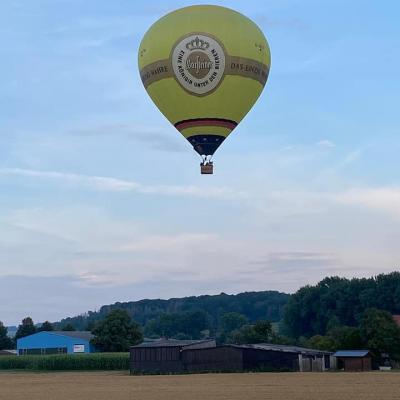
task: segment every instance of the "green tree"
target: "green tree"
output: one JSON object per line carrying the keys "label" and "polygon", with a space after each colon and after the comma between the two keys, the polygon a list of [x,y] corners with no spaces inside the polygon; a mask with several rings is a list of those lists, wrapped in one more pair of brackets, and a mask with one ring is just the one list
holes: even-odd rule
{"label": "green tree", "polygon": [[36,329],[35,326],[31,317],[27,317],[22,320],[22,322],[18,327],[17,331],[15,335],[15,340],[36,333]]}
{"label": "green tree", "polygon": [[8,337],[7,333],[7,329],[0,320],[0,350],[7,349],[11,349],[13,346],[12,340]]}
{"label": "green tree", "polygon": [[85,327],[84,328],[85,331],[93,331],[93,328],[94,330],[96,324],[95,323],[94,321],[89,321]]}
{"label": "green tree", "polygon": [[361,337],[366,346],[376,358],[381,358],[383,353],[387,353],[392,358],[396,360],[400,360],[400,329],[394,321],[392,315],[386,311],[375,309],[367,309],[364,314],[360,326],[360,331]]}
{"label": "green tree", "polygon": [[333,338],[329,336],[316,335],[312,337],[305,341],[304,346],[309,348],[327,351],[334,351],[337,349],[336,344]]}
{"label": "green tree", "polygon": [[44,321],[46,322],[43,322],[41,326],[38,330],[39,332],[44,331],[53,331],[54,329],[53,325],[48,321]]}
{"label": "green tree", "polygon": [[264,341],[265,340],[272,337],[273,332],[271,323],[268,321],[262,320],[260,320],[255,323],[254,328],[253,328],[255,333],[258,337]]}
{"label": "green tree", "polygon": [[357,327],[342,326],[340,327],[336,327],[329,331],[329,336],[335,344],[333,350],[337,350],[342,349],[342,350],[361,349],[365,347],[363,341],[361,337],[360,329]]}
{"label": "green tree", "polygon": [[111,352],[121,352],[128,351],[130,346],[138,344],[143,340],[143,336],[139,326],[136,322],[131,319],[127,311],[121,309],[117,309],[110,312],[103,321],[99,322],[95,329],[93,331],[95,338],[91,340],[94,346],[102,351]]}
{"label": "green tree", "polygon": [[62,327],[62,331],[76,331],[75,327],[70,323],[68,323]]}
{"label": "green tree", "polygon": [[222,315],[220,319],[219,329],[216,335],[217,344],[234,343],[233,335],[237,334],[238,330],[248,323],[248,319],[242,314],[235,312],[230,312]]}
{"label": "green tree", "polygon": [[184,337],[192,339],[198,339],[202,337],[202,332],[208,329],[210,325],[209,316],[205,311],[199,310],[180,313],[163,313],[157,318],[151,320],[146,324],[145,331],[147,336],[158,336],[171,338]]}
{"label": "green tree", "polygon": [[239,344],[243,344],[268,343],[277,341],[273,332],[271,324],[269,321],[261,320],[252,325],[246,325],[242,326],[239,330],[232,332],[232,338],[234,343]]}
{"label": "green tree", "polygon": [[209,326],[209,322],[208,315],[205,311],[201,310],[195,310],[197,311],[186,312],[181,314],[180,319],[180,332],[185,334],[193,339],[200,339],[203,331],[207,330]]}
{"label": "green tree", "polygon": [[359,279],[355,278],[350,280],[338,277],[327,277],[314,286],[306,286],[299,289],[295,294],[291,296],[285,308],[284,315],[284,330],[287,335],[296,338],[301,336],[308,337],[316,335],[325,335],[330,331],[343,326],[357,327],[365,310],[371,308],[378,308],[394,314],[400,313],[400,271],[387,274],[382,274],[375,277]]}
{"label": "green tree", "polygon": [[172,313],[168,314],[164,313],[157,318],[151,320],[146,324],[145,331],[148,336],[156,336],[170,338],[180,333],[181,325],[180,314],[176,313]]}
{"label": "green tree", "polygon": [[221,319],[221,331],[225,333],[229,333],[240,328],[248,323],[248,321],[246,317],[242,314],[235,312],[230,312],[224,314]]}

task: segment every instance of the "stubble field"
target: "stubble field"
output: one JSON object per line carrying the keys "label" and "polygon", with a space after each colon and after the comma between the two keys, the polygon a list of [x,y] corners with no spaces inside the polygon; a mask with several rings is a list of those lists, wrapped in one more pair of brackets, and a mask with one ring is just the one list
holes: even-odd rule
{"label": "stubble field", "polygon": [[119,372],[47,373],[0,372],[0,400],[7,400],[129,400],[226,400],[273,400],[344,400],[349,399],[400,400],[400,373],[382,373],[377,372],[365,373],[278,373],[222,374],[156,376],[131,376]]}

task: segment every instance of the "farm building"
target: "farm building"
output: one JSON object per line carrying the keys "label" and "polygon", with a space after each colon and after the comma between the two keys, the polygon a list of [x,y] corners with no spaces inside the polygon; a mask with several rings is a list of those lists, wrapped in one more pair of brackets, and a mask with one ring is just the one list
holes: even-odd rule
{"label": "farm building", "polygon": [[79,353],[90,353],[95,351],[94,347],[90,344],[90,340],[95,337],[88,331],[43,331],[21,338],[17,340],[17,347],[18,355],[37,354],[48,354]]}
{"label": "farm building", "polygon": [[219,371],[239,371],[264,369],[268,370],[321,371],[330,368],[330,357],[332,353],[298,347],[267,344],[230,345],[215,347],[215,341],[183,341],[166,340],[149,343],[145,343],[131,348],[131,373],[142,372],[196,372]]}
{"label": "farm building", "polygon": [[343,351],[338,351],[332,356],[336,358],[336,364],[338,369],[342,369],[345,371],[370,371],[372,368],[372,358],[370,352],[367,350],[341,350]]}
{"label": "farm building", "polygon": [[156,373],[161,372],[167,373],[172,372],[183,372],[186,370],[182,360],[182,353],[184,349],[194,349],[216,347],[216,343],[214,339],[204,340],[185,340],[164,339],[150,342],[144,342],[136,346],[131,347],[130,352],[130,367],[131,373],[152,372]]}
{"label": "farm building", "polygon": [[309,349],[293,346],[288,346],[262,343],[262,344],[228,345],[219,347],[212,349],[190,349],[182,351],[182,359],[187,371],[193,372],[210,371],[231,371],[272,370],[305,371],[323,371],[330,368],[330,357],[331,353],[317,350]]}

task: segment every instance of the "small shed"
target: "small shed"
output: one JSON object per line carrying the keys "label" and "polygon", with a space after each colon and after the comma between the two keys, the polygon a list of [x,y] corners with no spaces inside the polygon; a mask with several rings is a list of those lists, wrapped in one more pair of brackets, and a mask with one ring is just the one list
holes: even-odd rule
{"label": "small shed", "polygon": [[148,342],[144,342],[136,346],[132,346],[130,349],[130,369],[131,373],[171,373],[182,372],[186,370],[182,360],[182,354],[183,350],[192,349],[216,348],[216,343],[214,339],[198,340],[184,340],[162,339],[156,341]]}
{"label": "small shed", "polygon": [[18,355],[64,354],[85,353],[90,353],[96,350],[90,342],[95,336],[89,331],[43,331],[18,339],[17,342],[17,347]]}
{"label": "small shed", "polygon": [[372,368],[372,358],[371,353],[367,350],[340,350],[333,354],[337,361],[337,368],[346,371],[370,371]]}

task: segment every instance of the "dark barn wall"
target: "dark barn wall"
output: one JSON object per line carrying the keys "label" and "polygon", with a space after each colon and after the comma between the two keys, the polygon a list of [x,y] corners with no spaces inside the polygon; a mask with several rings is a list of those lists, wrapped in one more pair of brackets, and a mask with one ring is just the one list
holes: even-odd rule
{"label": "dark barn wall", "polygon": [[131,348],[130,353],[130,368],[132,373],[149,372],[159,373],[176,372],[180,372],[185,371],[181,360],[179,347],[155,347],[153,348]]}
{"label": "dark barn wall", "polygon": [[262,350],[245,348],[243,353],[244,369],[247,370],[261,369],[276,370],[286,369],[296,371],[299,369],[298,358],[298,353],[267,350]]}
{"label": "dark barn wall", "polygon": [[371,370],[371,358],[369,357],[361,357],[357,358],[342,358],[342,360],[344,364],[344,370],[347,371],[367,371]]}
{"label": "dark barn wall", "polygon": [[[131,348],[131,373],[164,373],[197,372],[215,371],[220,372],[236,372],[246,370],[250,371],[255,370],[265,370],[278,371],[282,370],[299,371],[299,353],[292,351],[265,350],[256,348],[228,346],[201,348],[194,348],[189,346],[181,347],[145,347]],[[323,357],[304,355],[302,359],[309,362],[309,369],[305,370],[316,371],[323,370]],[[317,364],[319,360],[320,369],[312,364]],[[318,360],[313,360],[317,357]]]}
{"label": "dark barn wall", "polygon": [[236,371],[264,369],[271,370],[289,370],[298,371],[299,367],[297,353],[244,348],[226,346],[216,348],[197,350],[184,350],[182,353],[182,360],[186,370],[191,372],[210,371]]}
{"label": "dark barn wall", "polygon": [[182,353],[182,360],[186,370],[190,372],[203,372],[207,371],[234,372],[243,370],[243,349],[231,347],[217,347],[215,348],[192,350],[184,350]]}

